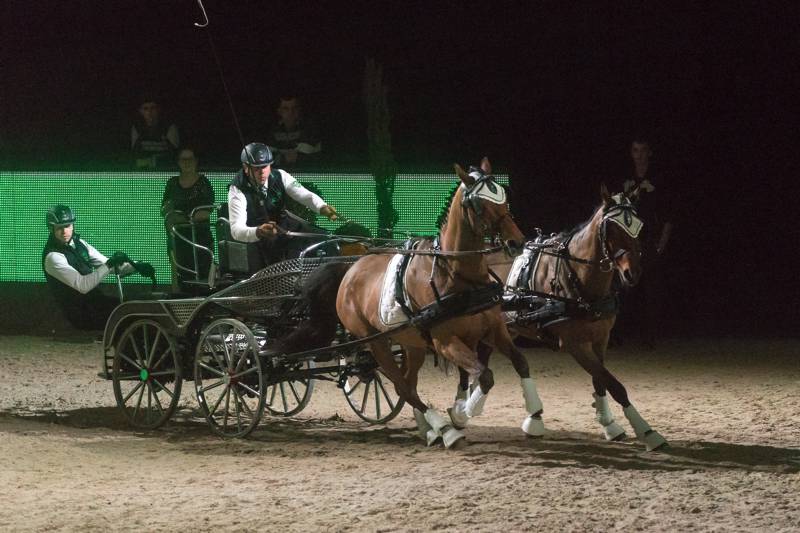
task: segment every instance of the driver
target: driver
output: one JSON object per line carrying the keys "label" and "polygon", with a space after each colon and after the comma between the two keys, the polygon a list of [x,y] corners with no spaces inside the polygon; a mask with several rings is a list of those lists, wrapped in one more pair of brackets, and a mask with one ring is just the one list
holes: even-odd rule
{"label": "driver", "polygon": [[63,312],[65,317],[77,330],[102,330],[109,315],[119,303],[117,299],[104,295],[98,287],[104,277],[117,268],[122,276],[134,272],[134,266],[130,264],[125,254],[117,252],[109,259],[73,231],[76,218],[69,206],[59,204],[49,209],[46,216],[49,230],[49,237],[42,253],[42,264],[46,280],[52,294]]}
{"label": "driver", "polygon": [[296,257],[302,249],[310,244],[308,239],[294,238],[279,234],[279,230],[307,232],[317,232],[321,230],[288,215],[285,206],[287,195],[301,204],[333,221],[338,218],[335,208],[304,187],[288,172],[272,168],[274,157],[269,147],[261,143],[250,143],[242,149],[241,157],[242,169],[229,185],[228,202],[231,236],[240,242],[257,243],[261,258],[265,265],[271,264],[287,257]]}

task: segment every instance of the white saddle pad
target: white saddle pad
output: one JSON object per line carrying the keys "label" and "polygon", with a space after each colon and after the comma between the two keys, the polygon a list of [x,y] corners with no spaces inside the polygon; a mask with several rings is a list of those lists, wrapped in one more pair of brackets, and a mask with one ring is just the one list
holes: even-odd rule
{"label": "white saddle pad", "polygon": [[396,285],[397,273],[404,256],[401,254],[397,254],[392,257],[387,267],[384,277],[381,294],[379,313],[380,318],[384,325],[391,327],[406,323],[409,319],[398,302],[396,296]]}

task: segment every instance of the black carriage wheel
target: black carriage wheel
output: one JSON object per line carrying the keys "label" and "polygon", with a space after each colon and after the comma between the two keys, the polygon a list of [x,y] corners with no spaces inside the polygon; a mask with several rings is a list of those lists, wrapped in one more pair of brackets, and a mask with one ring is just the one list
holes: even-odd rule
{"label": "black carriage wheel", "polygon": [[162,425],[171,417],[179,402],[182,383],[181,361],[174,338],[156,321],[144,319],[133,322],[124,332],[115,346],[112,370],[113,389],[118,407],[122,410],[131,425],[141,429],[154,429]]}
{"label": "black carriage wheel", "polygon": [[[315,381],[313,378],[308,377],[299,379],[279,381],[279,383],[266,387],[265,400],[265,407],[268,413],[274,416],[283,416],[287,417],[292,416],[300,412],[308,405],[314,389]],[[296,364],[296,370],[309,370],[316,367],[315,361],[307,361],[305,362]]]}
{"label": "black carriage wheel", "polygon": [[197,347],[194,364],[194,380],[198,403],[208,423],[215,432],[224,437],[243,437],[252,432],[259,423],[264,405],[262,366],[258,354],[258,345],[250,328],[239,320],[225,318],[217,320],[208,325],[201,334]]}
{"label": "black carriage wheel", "polygon": [[[405,401],[397,395],[393,384],[377,365],[371,355],[367,353],[358,357],[367,359],[362,359],[362,371],[349,376],[345,382],[343,392],[348,403],[357,416],[372,424],[385,424],[397,416],[404,406]],[[403,358],[398,349],[395,354],[395,359]]]}

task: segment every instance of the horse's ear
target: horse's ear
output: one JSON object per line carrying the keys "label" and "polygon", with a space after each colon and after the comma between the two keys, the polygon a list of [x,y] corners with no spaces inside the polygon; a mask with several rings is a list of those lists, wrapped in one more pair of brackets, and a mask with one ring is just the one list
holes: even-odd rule
{"label": "horse's ear", "polygon": [[480,167],[484,174],[490,176],[492,175],[492,168],[488,158],[485,155],[481,161]]}
{"label": "horse's ear", "polygon": [[641,189],[641,184],[638,184],[633,190],[629,191],[626,195],[631,202],[635,204],[639,202]]}
{"label": "horse's ear", "polygon": [[471,186],[475,181],[473,177],[466,173],[462,167],[456,163],[454,166],[455,171],[461,181],[467,186]]}
{"label": "horse's ear", "polygon": [[604,206],[608,207],[614,204],[614,202],[611,196],[605,183],[603,182],[601,185],[601,195]]}

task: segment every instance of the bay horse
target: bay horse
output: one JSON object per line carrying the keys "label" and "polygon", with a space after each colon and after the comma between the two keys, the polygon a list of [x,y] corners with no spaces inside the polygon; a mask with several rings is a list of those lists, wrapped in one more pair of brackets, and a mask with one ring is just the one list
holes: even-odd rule
{"label": "bay horse", "polygon": [[[301,300],[305,299],[312,314],[308,323],[318,331],[298,331],[296,338],[316,338],[322,345],[332,330],[330,316],[325,300],[335,297],[335,314],[343,326],[356,338],[366,338],[391,330],[397,331],[368,342],[375,360],[394,385],[398,395],[412,406],[420,435],[431,445],[440,438],[448,448],[464,437],[454,422],[422,402],[417,393],[417,377],[427,351],[431,350],[460,367],[473,378],[476,385],[470,396],[460,400],[453,410],[455,418],[473,416],[480,412],[493,383],[492,371],[480,362],[476,351],[479,343],[495,348],[509,357],[522,382],[524,396],[530,413],[539,413],[541,403],[524,356],[514,345],[501,313],[499,302],[501,289],[495,285],[494,299],[478,307],[482,310],[472,313],[465,309],[450,309],[445,312],[446,319],[432,322],[428,325],[395,328],[384,323],[380,311],[382,290],[389,265],[397,251],[366,255],[351,266],[344,264],[325,265],[313,273],[306,281]],[[511,216],[504,188],[493,180],[490,162],[484,157],[479,168],[471,168],[469,174],[458,165],[453,165],[461,183],[454,195],[437,241],[425,240],[407,253],[411,255],[404,278],[407,307],[413,317],[440,302],[443,310],[448,296],[468,296],[486,289],[491,283],[486,257],[485,239],[499,235],[508,246],[518,247],[525,239]],[[401,367],[396,364],[391,348],[392,344],[400,344],[406,353]],[[328,324],[326,336],[318,334],[324,322]]]}
{"label": "bay horse", "polygon": [[[609,440],[622,440],[626,432],[615,420],[608,403],[606,392],[620,405],[638,440],[644,443],[648,451],[663,447],[668,442],[649,426],[629,400],[626,389],[615,376],[608,371],[604,363],[610,332],[615,322],[618,305],[611,281],[616,271],[623,286],[635,286],[641,275],[641,246],[638,235],[644,223],[637,217],[635,205],[639,191],[611,196],[604,184],[601,188],[602,203],[588,222],[574,230],[530,245],[521,257],[515,260],[501,252],[487,258],[491,269],[506,282],[508,290],[523,295],[529,290],[564,303],[565,315],[542,324],[513,319],[509,324],[512,332],[533,339],[548,336],[557,340],[559,349],[570,353],[580,365],[592,376],[594,407],[605,438]],[[460,371],[459,395],[464,395],[468,385],[468,373]],[[481,362],[487,365],[491,350],[487,348],[480,353]]]}

